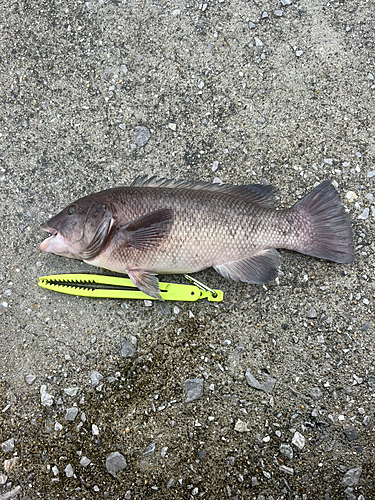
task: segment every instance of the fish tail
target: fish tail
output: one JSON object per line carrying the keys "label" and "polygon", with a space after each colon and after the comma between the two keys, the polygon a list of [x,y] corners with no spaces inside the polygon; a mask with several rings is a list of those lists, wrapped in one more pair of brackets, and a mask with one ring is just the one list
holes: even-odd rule
{"label": "fish tail", "polygon": [[338,193],[329,181],[324,181],[305,197],[294,205],[291,209],[293,215],[297,217],[298,232],[300,236],[298,244],[293,249],[297,251],[311,256],[340,263],[350,263],[355,260],[352,228],[349,220],[346,215]]}

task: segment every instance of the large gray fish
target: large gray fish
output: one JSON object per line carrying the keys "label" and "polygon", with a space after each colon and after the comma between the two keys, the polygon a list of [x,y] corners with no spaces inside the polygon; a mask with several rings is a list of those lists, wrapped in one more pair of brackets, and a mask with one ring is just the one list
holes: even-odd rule
{"label": "large gray fish", "polygon": [[161,299],[157,274],[189,273],[212,267],[223,276],[232,280],[256,284],[267,283],[278,276],[279,253],[274,249],[281,248],[340,263],[351,263],[354,259],[353,236],[350,222],[345,215],[338,193],[328,180],[324,182],[289,209],[278,211],[274,209],[273,187],[260,185],[235,186],[139,177],[130,186],[114,188],[87,196],[76,201],[40,227],[52,235],[40,244],[40,250],[80,260],[92,265],[128,274],[134,285],[151,297]]}

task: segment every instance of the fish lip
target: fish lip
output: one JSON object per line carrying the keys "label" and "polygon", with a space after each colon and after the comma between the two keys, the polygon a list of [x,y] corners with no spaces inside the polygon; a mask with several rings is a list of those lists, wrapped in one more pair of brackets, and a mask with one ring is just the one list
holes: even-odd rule
{"label": "fish lip", "polygon": [[47,225],[49,224],[46,223],[44,223],[40,225],[40,229],[49,233],[53,236],[56,236],[58,234],[58,230]]}

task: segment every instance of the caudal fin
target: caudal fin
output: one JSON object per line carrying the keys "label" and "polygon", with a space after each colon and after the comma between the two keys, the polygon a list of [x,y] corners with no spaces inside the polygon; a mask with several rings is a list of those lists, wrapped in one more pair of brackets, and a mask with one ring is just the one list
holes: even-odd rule
{"label": "caudal fin", "polygon": [[355,260],[352,228],[349,220],[346,215],[338,193],[329,181],[324,181],[305,197],[294,205],[291,210],[301,215],[301,221],[306,221],[307,226],[300,231],[304,234],[307,229],[308,237],[305,236],[296,250],[308,255],[340,263],[350,263]]}

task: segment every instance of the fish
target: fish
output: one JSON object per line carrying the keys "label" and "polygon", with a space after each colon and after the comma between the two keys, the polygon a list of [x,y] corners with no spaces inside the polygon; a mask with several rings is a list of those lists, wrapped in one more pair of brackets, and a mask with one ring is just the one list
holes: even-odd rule
{"label": "fish", "polygon": [[116,187],[88,195],[72,203],[39,227],[51,235],[40,244],[41,251],[83,261],[88,264],[120,273],[127,273],[133,284],[146,294],[162,301],[157,275],[162,274],[178,274],[193,273],[211,267],[230,280],[252,284],[265,284],[277,278],[280,255],[277,249],[292,250],[309,256],[344,264],[354,262],[353,231],[338,193],[329,180],[325,181],[288,209],[276,210],[275,189],[270,185],[250,184],[241,186],[139,176],[128,186]]}

